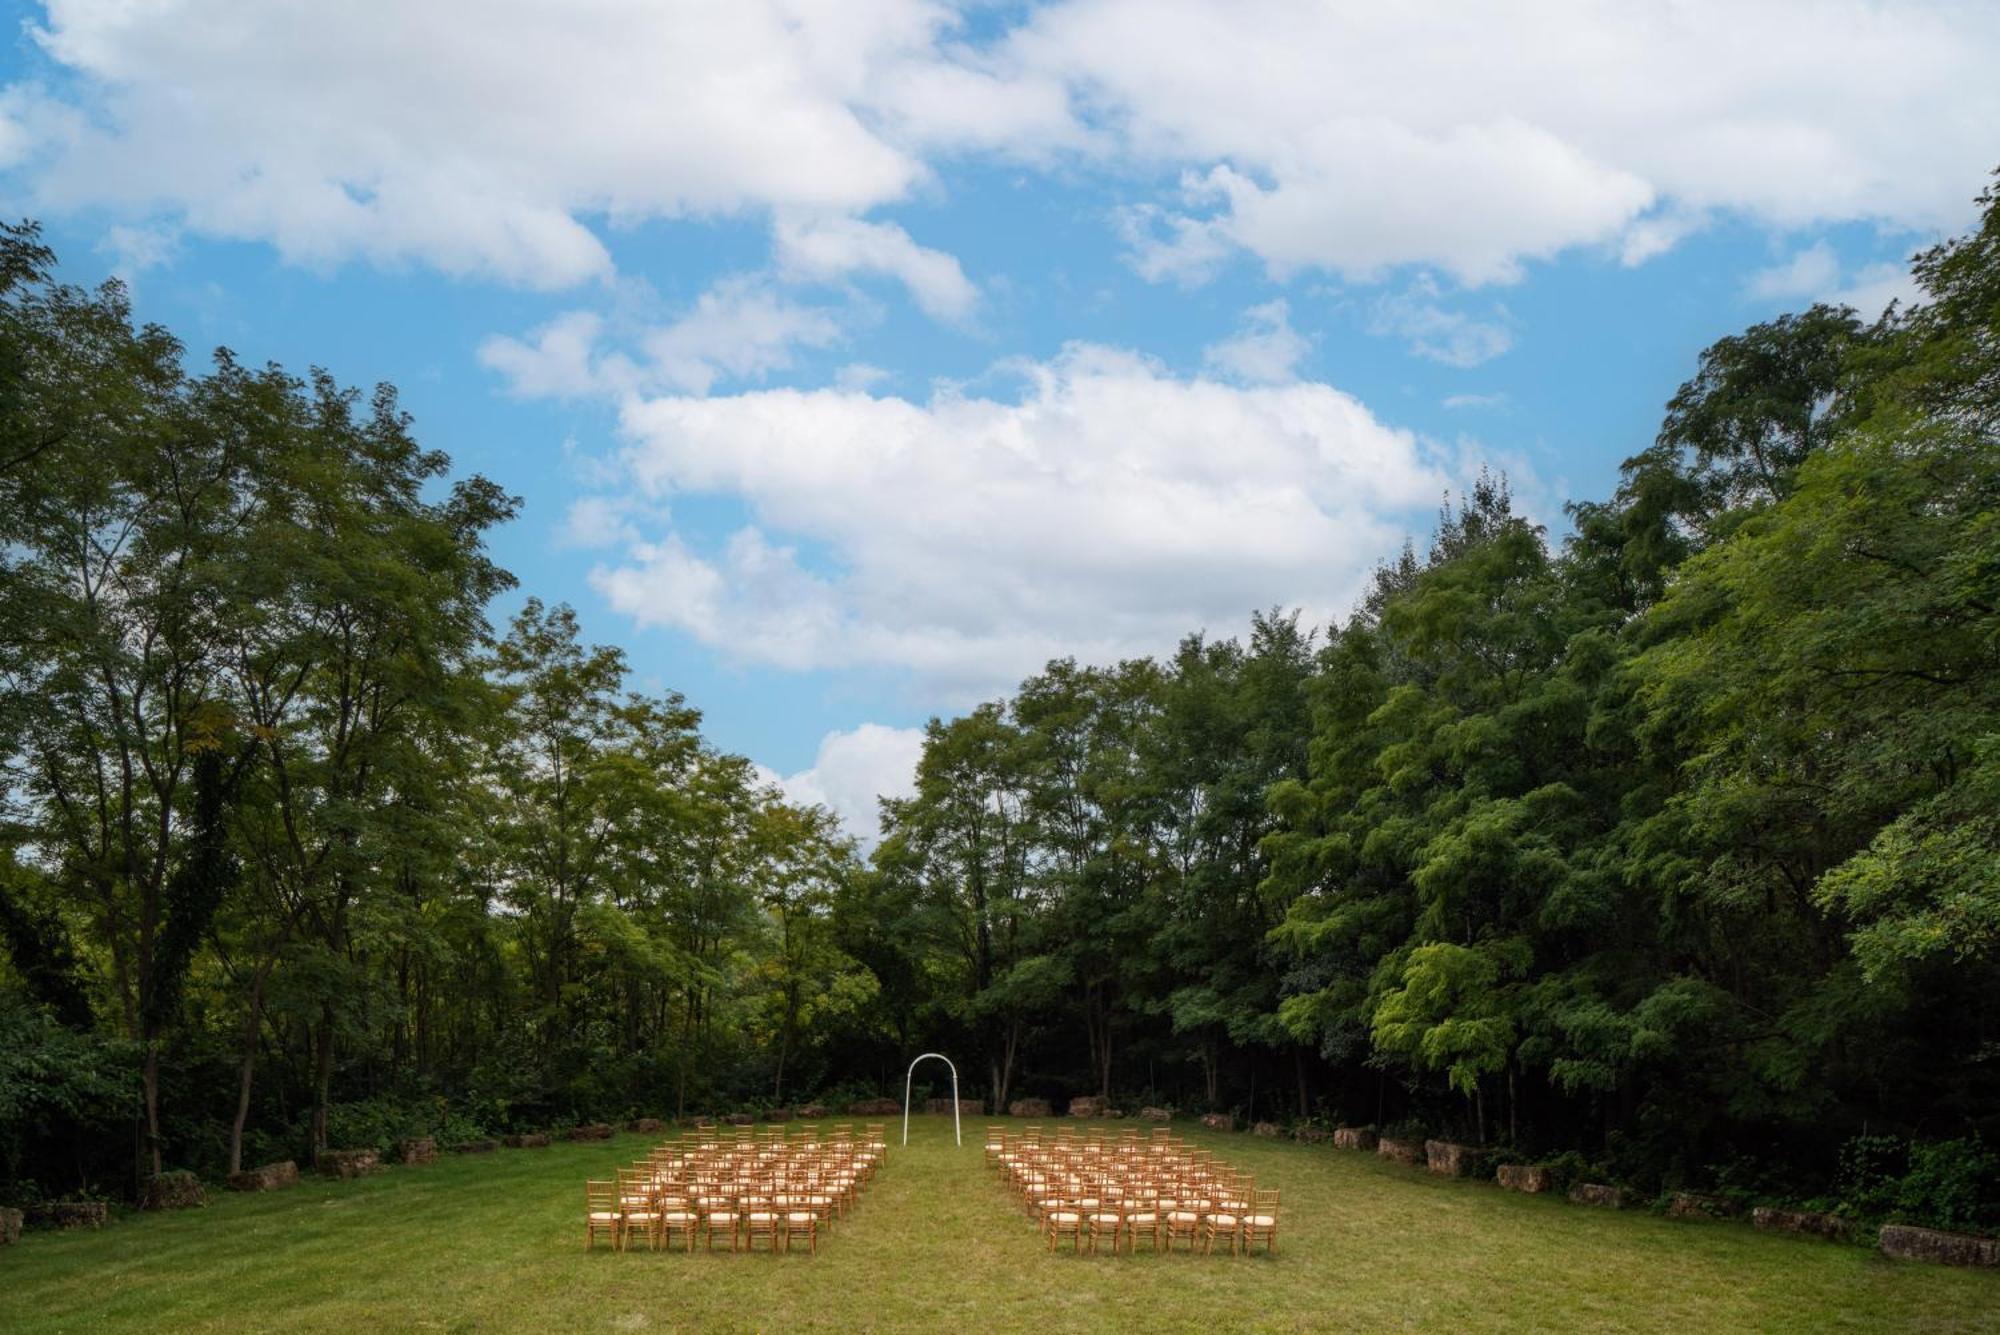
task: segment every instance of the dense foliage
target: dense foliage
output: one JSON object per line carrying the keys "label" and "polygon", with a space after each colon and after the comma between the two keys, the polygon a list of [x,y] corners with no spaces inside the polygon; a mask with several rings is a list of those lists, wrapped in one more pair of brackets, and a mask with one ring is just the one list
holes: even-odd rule
{"label": "dense foliage", "polygon": [[486,616],[512,582],[483,547],[516,502],[416,445],[396,402],[233,362],[194,377],[166,332],[132,326],[120,291],[58,287],[32,229],[10,232],[0,270],[0,724],[8,818],[0,848],[0,1175],[16,1192],[118,1186],[162,1162],[209,1168],[321,1146],[594,1117],[781,1105],[806,1094],[881,1092],[924,1047],[951,1051],[988,1104],[1085,1094],[1266,1117],[1405,1123],[1613,1172],[1628,1181],[1840,1199],[1856,1210],[1975,1228],[2000,1216],[2000,656],[2000,195],[1988,192],[1981,229],[1917,258],[1921,301],[1872,325],[1822,305],[1713,345],[1609,500],[1575,505],[1558,544],[1490,477],[1445,510],[1431,544],[1383,563],[1349,619],[1316,632],[1273,610],[1240,642],[1191,635],[1171,658],[1093,667],[1059,660],[1005,699],[929,727],[912,797],[883,803],[881,846],[865,865],[823,811],[793,807],[703,740],[687,702],[629,693],[621,654],[582,643],[573,615],[531,599],[499,634]]}

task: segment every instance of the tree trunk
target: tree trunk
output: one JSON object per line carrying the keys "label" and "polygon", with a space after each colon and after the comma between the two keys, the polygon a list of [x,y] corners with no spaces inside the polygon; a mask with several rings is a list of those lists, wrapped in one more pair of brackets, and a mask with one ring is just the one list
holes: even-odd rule
{"label": "tree trunk", "polygon": [[254,974],[239,1071],[239,1097],[231,1132],[229,1152],[229,1173],[234,1174],[242,1170],[242,1144],[250,1106],[255,1057],[261,1028],[261,1002],[270,966],[264,964]]}
{"label": "tree trunk", "polygon": [[145,1144],[151,1173],[157,1175],[163,1170],[158,1108],[159,1067],[158,1038],[149,1037],[146,1046],[143,1073],[145,1116]]}
{"label": "tree trunk", "polygon": [[312,1146],[315,1154],[330,1148],[328,1141],[328,1122],[333,1040],[333,1019],[330,1004],[323,1002],[316,1037],[316,1058],[314,1104],[312,1119]]}

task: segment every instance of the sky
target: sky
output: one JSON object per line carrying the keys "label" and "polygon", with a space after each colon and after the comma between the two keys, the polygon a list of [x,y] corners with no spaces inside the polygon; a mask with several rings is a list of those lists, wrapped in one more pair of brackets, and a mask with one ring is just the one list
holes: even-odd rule
{"label": "sky", "polygon": [[1487,467],[1507,473],[1518,504],[1560,538],[1566,499],[1606,497],[1706,345],[1751,323],[1832,299],[1870,315],[1909,295],[1907,257],[1969,225],[2000,148],[2000,4],[1695,0],[1520,4],[1121,0],[949,4],[914,0],[342,0],[0,0],[0,211],[41,220],[70,282],[125,281],[139,317],[170,326],[190,347],[398,387],[422,441],[525,501],[493,547],[527,594],[573,604],[589,637],[626,648],[636,689],[683,692],[717,745],[752,758],[797,799],[827,803],[867,842],[878,796],[907,790],[925,722],[1000,696],[1058,655],[1095,663],[1170,651],[1185,634],[1243,635],[1254,609],[1295,609],[1315,627],[1343,618],[1374,564],[1432,529],[1441,500]]}

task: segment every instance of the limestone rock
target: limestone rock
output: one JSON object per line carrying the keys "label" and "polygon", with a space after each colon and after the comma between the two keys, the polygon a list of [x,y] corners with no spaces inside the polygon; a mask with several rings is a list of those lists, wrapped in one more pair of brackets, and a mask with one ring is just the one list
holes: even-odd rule
{"label": "limestone rock", "polygon": [[1742,1212],[1735,1203],[1724,1197],[1687,1191],[1676,1191],[1670,1195],[1666,1216],[1673,1219],[1719,1219],[1736,1217]]}
{"label": "limestone rock", "polygon": [[299,1170],[295,1161],[285,1160],[230,1174],[227,1182],[231,1190],[241,1192],[257,1192],[277,1190],[295,1186],[299,1181]]}
{"label": "limestone rock", "polygon": [[1103,1116],[1109,1104],[1108,1099],[1095,1096],[1079,1096],[1071,1099],[1068,1108],[1068,1115],[1077,1118],[1087,1118]]}
{"label": "limestone rock", "polygon": [[434,1137],[416,1137],[401,1140],[398,1144],[398,1154],[401,1164],[410,1165],[434,1162],[437,1158],[437,1145]]}
{"label": "limestone rock", "polygon": [[765,1110],[762,1116],[763,1121],[770,1124],[779,1124],[788,1122],[792,1119],[794,1114],[792,1109],[788,1107],[778,1107]]}
{"label": "limestone rock", "polygon": [[1425,1145],[1426,1163],[1429,1171],[1445,1176],[1462,1177],[1475,1174],[1487,1155],[1482,1147],[1437,1140],[1426,1140]]}
{"label": "limestone rock", "polygon": [[502,1146],[499,1139],[482,1138],[462,1142],[452,1147],[453,1152],[461,1154],[477,1154],[494,1152]]}
{"label": "limestone rock", "polygon": [[1496,1181],[1505,1189],[1530,1194],[1546,1193],[1553,1188],[1552,1172],[1547,1167],[1515,1164],[1502,1164],[1496,1169]]}
{"label": "limestone rock", "polygon": [[847,1110],[850,1115],[859,1116],[883,1116],[894,1115],[901,1112],[902,1106],[896,1099],[881,1098],[858,1101],[850,1104]]}
{"label": "limestone rock", "polygon": [[1852,1236],[1854,1226],[1852,1221],[1830,1213],[1793,1210],[1771,1207],[1758,1207],[1753,1212],[1752,1221],[1759,1230],[1792,1233],[1845,1241]]}
{"label": "limestone rock", "polygon": [[1203,1115],[1200,1119],[1201,1125],[1212,1130],[1231,1131],[1236,1130],[1236,1119],[1232,1113],[1210,1113]]}
{"label": "limestone rock", "polygon": [[1623,1209],[1630,1205],[1630,1193],[1624,1188],[1609,1184],[1581,1183],[1572,1186],[1567,1197],[1572,1203],[1604,1208]]}
{"label": "limestone rock", "polygon": [[2000,1267],[2000,1238],[1958,1234],[1907,1225],[1886,1225],[1880,1230],[1880,1251],[1887,1256],[1953,1265],[1992,1268]]}
{"label": "limestone rock", "polygon": [[1333,1133],[1333,1143],[1336,1148],[1364,1151],[1373,1151],[1378,1141],[1373,1127],[1342,1126],[1335,1129]]}
{"label": "limestone rock", "polygon": [[323,1151],[317,1156],[316,1166],[323,1175],[344,1179],[356,1178],[376,1171],[379,1167],[379,1152],[373,1148]]}
{"label": "limestone rock", "polygon": [[655,1134],[664,1132],[665,1124],[662,1119],[651,1117],[641,1117],[630,1120],[627,1125],[627,1130],[632,1132],[646,1134]]}
{"label": "limestone rock", "polygon": [[585,1123],[572,1128],[569,1133],[569,1139],[578,1142],[585,1141],[608,1140],[614,1135],[614,1129],[609,1123]]}
{"label": "limestone rock", "polygon": [[1378,1139],[1376,1148],[1379,1156],[1401,1164],[1415,1166],[1427,1162],[1424,1144],[1418,1141],[1407,1141],[1384,1137]]}
{"label": "limestone rock", "polygon": [[1049,1100],[1040,1098],[1026,1098],[1010,1102],[1008,1109],[1009,1116],[1020,1118],[1048,1118],[1052,1116],[1052,1106]]}
{"label": "limestone rock", "polygon": [[26,1208],[23,1221],[65,1230],[87,1227],[100,1229],[108,1220],[108,1206],[102,1201],[58,1201],[42,1203]]}
{"label": "limestone rock", "polygon": [[[954,1101],[949,1098],[934,1098],[925,1100],[924,1112],[936,1114],[951,1114],[954,1109]],[[976,1117],[982,1114],[982,1105],[979,1100],[963,1099],[957,1102],[957,1112],[962,1117]]]}
{"label": "limestone rock", "polygon": [[1266,1138],[1274,1138],[1279,1137],[1281,1128],[1275,1123],[1267,1121],[1259,1121],[1252,1126],[1251,1132],[1254,1136]]}
{"label": "limestone rock", "polygon": [[194,1173],[182,1170],[165,1172],[149,1176],[143,1182],[141,1193],[141,1208],[148,1210],[169,1210],[204,1206],[208,1202],[201,1183]]}
{"label": "limestone rock", "polygon": [[509,1148],[545,1148],[550,1146],[551,1138],[548,1132],[532,1132],[528,1133],[514,1133],[506,1135],[502,1138],[503,1144]]}
{"label": "limestone rock", "polygon": [[815,1103],[802,1105],[795,1109],[796,1118],[807,1121],[815,1121],[824,1119],[830,1116],[830,1111],[826,1105]]}
{"label": "limestone rock", "polygon": [[755,1120],[752,1114],[745,1112],[727,1114],[723,1120],[733,1126],[751,1126]]}
{"label": "limestone rock", "polygon": [[23,1211],[12,1208],[0,1208],[0,1246],[13,1245],[19,1241],[23,1224]]}
{"label": "limestone rock", "polygon": [[1327,1143],[1331,1138],[1331,1132],[1321,1126],[1305,1123],[1295,1127],[1293,1131],[1293,1139],[1301,1143],[1314,1144]]}
{"label": "limestone rock", "polygon": [[1156,1122],[1168,1122],[1172,1120],[1173,1110],[1169,1108],[1156,1106],[1149,1106],[1141,1109],[1139,1115],[1144,1120]]}

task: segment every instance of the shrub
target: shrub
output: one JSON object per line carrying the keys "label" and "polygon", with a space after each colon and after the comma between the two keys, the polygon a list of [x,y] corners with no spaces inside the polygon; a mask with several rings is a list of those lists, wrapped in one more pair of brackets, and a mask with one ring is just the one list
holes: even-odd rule
{"label": "shrub", "polygon": [[1838,1207],[1841,1212],[1874,1222],[1897,1222],[1958,1231],[1982,1231],[2000,1226],[2000,1155],[1975,1137],[1941,1142],[1916,1142],[1888,1136],[1864,1136],[1851,1139],[1841,1151]]}

